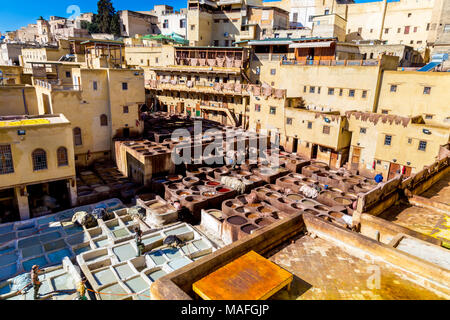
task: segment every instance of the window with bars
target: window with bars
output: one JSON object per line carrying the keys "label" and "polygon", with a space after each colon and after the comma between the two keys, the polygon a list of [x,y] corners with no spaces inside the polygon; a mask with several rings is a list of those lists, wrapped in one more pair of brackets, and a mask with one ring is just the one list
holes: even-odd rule
{"label": "window with bars", "polygon": [[330,134],[330,126],[324,125],[323,128],[323,134]]}
{"label": "window with bars", "polygon": [[256,112],[260,112],[261,110],[261,105],[257,104],[255,104],[255,110]]}
{"label": "window with bars", "polygon": [[42,149],[37,149],[32,153],[33,169],[35,171],[47,169],[47,161],[46,152]]}
{"label": "window with bars", "polygon": [[425,141],[420,141],[419,143],[418,150],[424,151],[426,150],[427,142]]}
{"label": "window with bars", "polygon": [[287,125],[292,125],[293,121],[293,119],[291,118],[287,118],[286,121]]}
{"label": "window with bars", "polygon": [[386,135],[385,138],[384,145],[391,145],[392,136],[390,135]]}
{"label": "window with bars", "polygon": [[328,95],[334,95],[334,88],[329,88],[328,91]]}
{"label": "window with bars", "polygon": [[6,174],[13,173],[14,171],[11,147],[10,145],[0,145],[0,174]]}
{"label": "window with bars", "polygon": [[68,158],[67,149],[64,147],[59,147],[57,151],[57,159],[58,167],[63,166],[67,166],[68,164]]}
{"label": "window with bars", "polygon": [[310,86],[310,88],[309,92],[311,93],[315,93],[315,87],[314,86]]}
{"label": "window with bars", "polygon": [[129,113],[129,109],[128,106],[123,106],[123,111],[124,115],[125,113]]}
{"label": "window with bars", "polygon": [[81,129],[77,127],[73,129],[74,143],[75,147],[76,146],[82,145],[82,140]]}
{"label": "window with bars", "polygon": [[362,127],[360,129],[360,133],[362,134],[366,134],[366,128]]}
{"label": "window with bars", "polygon": [[312,122],[310,121],[308,121],[307,127],[308,129],[312,129]]}

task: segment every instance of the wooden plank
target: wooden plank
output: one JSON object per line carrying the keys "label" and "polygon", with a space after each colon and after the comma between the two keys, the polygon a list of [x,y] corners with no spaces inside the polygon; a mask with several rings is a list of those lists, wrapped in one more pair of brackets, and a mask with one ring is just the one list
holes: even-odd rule
{"label": "wooden plank", "polygon": [[206,300],[265,300],[286,286],[289,286],[293,279],[293,275],[280,267],[259,255],[255,251],[251,251],[212,273],[193,284],[193,291]]}

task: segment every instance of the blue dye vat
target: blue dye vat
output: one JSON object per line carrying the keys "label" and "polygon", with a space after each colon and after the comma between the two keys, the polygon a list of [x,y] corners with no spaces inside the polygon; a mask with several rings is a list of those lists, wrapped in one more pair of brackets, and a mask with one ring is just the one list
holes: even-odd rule
{"label": "blue dye vat", "polygon": [[14,276],[17,272],[17,264],[15,263],[13,264],[1,267],[0,268],[0,280],[5,280],[10,278]]}
{"label": "blue dye vat", "polygon": [[185,266],[191,263],[191,261],[185,257],[177,259],[176,259],[168,263],[171,268],[175,270],[176,270]]}
{"label": "blue dye vat", "polygon": [[61,233],[59,232],[54,232],[45,234],[39,236],[41,241],[44,242],[46,242],[60,238],[61,238]]}
{"label": "blue dye vat", "polygon": [[162,250],[165,255],[171,260],[183,257],[180,250],[171,248],[169,249],[164,249]]}
{"label": "blue dye vat", "polygon": [[14,225],[12,224],[8,225],[7,225],[0,227],[0,235],[3,234],[13,231],[13,229]]}
{"label": "blue dye vat", "polygon": [[65,258],[63,257],[70,256],[68,257],[72,256],[72,254],[70,250],[66,248],[48,254],[48,256],[49,260],[53,263],[61,263],[61,261]]}
{"label": "blue dye vat", "polygon": [[70,235],[73,234],[78,233],[83,231],[83,228],[80,226],[74,226],[76,225],[69,227],[64,229],[66,233]]}
{"label": "blue dye vat", "polygon": [[77,249],[74,250],[75,254],[78,255],[84,252],[92,250],[90,246],[89,245],[87,246],[81,247]]}
{"label": "blue dye vat", "polygon": [[28,229],[21,231],[18,232],[18,238],[21,238],[29,236],[33,234],[37,233],[38,229],[34,228],[29,228],[31,229]]}
{"label": "blue dye vat", "polygon": [[39,255],[43,253],[43,249],[41,245],[37,245],[28,247],[22,249],[22,257],[23,259]]}
{"label": "blue dye vat", "polygon": [[54,222],[56,220],[54,216],[49,216],[51,217],[47,217],[39,219],[38,222],[39,225],[46,224],[52,222]]}
{"label": "blue dye vat", "polygon": [[12,252],[10,253],[4,254],[0,256],[0,266],[5,266],[16,262],[18,257],[17,254],[17,252]]}
{"label": "blue dye vat", "polygon": [[31,271],[31,267],[36,264],[37,265],[41,267],[42,267],[48,264],[48,263],[44,256],[40,256],[40,257],[35,258],[25,261],[22,263],[23,267],[26,272],[30,272]]}
{"label": "blue dye vat", "polygon": [[6,253],[10,252],[16,249],[15,248],[12,244],[11,246],[7,246],[0,248],[0,255]]}
{"label": "blue dye vat", "polygon": [[4,286],[0,288],[0,295],[3,295],[11,292],[11,284],[7,283],[9,284],[7,284]]}
{"label": "blue dye vat", "polygon": [[12,233],[8,233],[0,235],[0,243],[2,243],[2,244],[9,241],[14,240],[16,237],[15,232],[10,232]]}
{"label": "blue dye vat", "polygon": [[35,236],[31,237],[19,240],[18,243],[18,248],[23,248],[36,245],[39,241],[38,238],[38,236]]}
{"label": "blue dye vat", "polygon": [[34,224],[34,223],[30,224],[25,224],[17,227],[17,230],[23,230],[30,229],[35,227]]}

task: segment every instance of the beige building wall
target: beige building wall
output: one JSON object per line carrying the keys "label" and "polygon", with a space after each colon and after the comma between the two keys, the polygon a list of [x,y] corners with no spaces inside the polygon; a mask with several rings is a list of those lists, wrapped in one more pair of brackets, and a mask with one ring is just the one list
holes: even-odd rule
{"label": "beige building wall", "polygon": [[17,85],[6,86],[0,86],[0,116],[19,115],[24,115],[26,114],[35,115],[39,114],[37,97],[35,88],[31,86]]}
{"label": "beige building wall", "polygon": [[[74,154],[72,132],[69,121],[62,115],[56,115],[52,117],[37,117],[33,119],[4,122],[0,121],[0,146],[9,146],[12,156],[13,172],[0,174],[0,190],[10,189],[14,191],[14,207],[18,211],[20,220],[30,219],[30,209],[27,188],[27,186],[57,181],[65,182],[64,185],[68,187],[67,192],[72,206],[76,205],[76,186]],[[34,170],[32,154],[35,149],[43,149],[46,153],[47,169]],[[57,150],[61,147],[67,148],[67,165],[58,166]],[[37,119],[48,123],[33,123]],[[18,135],[18,130],[23,130],[25,135]]]}
{"label": "beige building wall", "polygon": [[213,35],[212,33],[213,15],[210,13],[197,10],[188,10],[187,17],[187,38],[191,46],[205,46],[212,45],[212,39]]}
{"label": "beige building wall", "polygon": [[[113,138],[123,136],[128,131],[129,136],[141,135],[144,126],[139,117],[139,108],[145,101],[144,77],[141,71],[127,69],[95,69],[73,68],[72,72],[75,82],[80,86],[65,90],[51,89],[36,85],[40,113],[62,113],[70,120],[72,129],[80,128],[82,144],[74,146],[77,159],[77,165],[84,166],[99,158],[107,158],[111,156]],[[107,122],[102,124],[101,118],[106,116]]]}
{"label": "beige building wall", "polygon": [[[431,124],[411,122],[423,122],[423,119],[415,120],[411,118],[405,118],[383,115],[378,121],[374,121],[373,114],[363,115],[364,119],[351,114],[348,116],[349,122],[349,129],[352,133],[350,160],[349,162],[358,164],[359,170],[374,174],[375,173],[382,173],[385,181],[391,168],[391,172],[394,166],[400,165],[398,170],[402,171],[404,166],[411,167],[411,173],[415,173],[421,170],[426,165],[430,165],[435,162],[439,153],[440,146],[449,143],[450,126],[436,126]],[[419,150],[419,145],[421,141],[426,142],[425,150]],[[385,144],[386,135],[391,136],[390,146]],[[361,149],[358,153],[355,149]],[[431,132],[427,135],[425,132]],[[429,130],[424,132],[424,129]]]}
{"label": "beige building wall", "polygon": [[385,71],[382,80],[378,113],[385,113],[399,115],[407,117],[412,117],[421,115],[427,121],[431,121],[439,123],[450,123],[450,94],[449,90],[450,86],[450,75],[446,72],[427,72],[405,71]]}

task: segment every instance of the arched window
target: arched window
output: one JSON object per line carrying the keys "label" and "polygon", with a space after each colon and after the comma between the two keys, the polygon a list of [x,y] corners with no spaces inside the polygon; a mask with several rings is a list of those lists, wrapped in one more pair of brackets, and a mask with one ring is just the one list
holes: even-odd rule
{"label": "arched window", "polygon": [[68,158],[67,149],[64,147],[59,147],[57,151],[57,159],[58,167],[63,166],[67,166],[68,164]]}
{"label": "arched window", "polygon": [[101,126],[107,126],[108,124],[108,120],[106,115],[104,114],[103,113],[100,117],[100,122]]}
{"label": "arched window", "polygon": [[33,169],[35,171],[47,169],[47,161],[46,152],[42,149],[37,149],[32,152]]}
{"label": "arched window", "polygon": [[74,141],[74,145],[77,146],[82,145],[82,142],[81,129],[77,127],[73,129]]}

